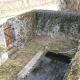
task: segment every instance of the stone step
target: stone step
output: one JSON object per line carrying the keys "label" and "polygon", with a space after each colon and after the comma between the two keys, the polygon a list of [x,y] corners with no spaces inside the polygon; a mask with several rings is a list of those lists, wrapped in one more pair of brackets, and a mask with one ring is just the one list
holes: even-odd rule
{"label": "stone step", "polygon": [[18,48],[13,46],[14,47],[9,48],[8,51],[8,55],[12,55],[13,54],[17,51],[18,51]]}

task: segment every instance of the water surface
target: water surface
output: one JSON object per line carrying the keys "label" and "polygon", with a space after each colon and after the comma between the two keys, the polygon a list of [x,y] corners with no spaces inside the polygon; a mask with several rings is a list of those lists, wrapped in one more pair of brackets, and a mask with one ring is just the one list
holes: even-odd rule
{"label": "water surface", "polygon": [[70,61],[68,57],[60,55],[56,55],[52,53],[49,53],[44,57],[42,59],[32,72],[26,77],[26,80],[62,80],[66,70]]}

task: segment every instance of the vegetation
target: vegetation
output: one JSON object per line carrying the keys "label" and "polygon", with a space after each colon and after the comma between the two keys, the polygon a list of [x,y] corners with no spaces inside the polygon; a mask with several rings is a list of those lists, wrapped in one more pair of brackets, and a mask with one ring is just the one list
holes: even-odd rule
{"label": "vegetation", "polygon": [[26,12],[30,10],[33,10],[31,9],[37,7],[35,6],[40,6],[49,5],[51,3],[49,2],[45,3],[45,0],[42,4],[42,1],[40,4],[38,0],[38,3],[35,4],[35,0],[34,0],[33,4],[32,2],[29,2],[29,0],[19,0],[15,1],[17,0],[13,0],[9,1],[11,0],[7,1],[2,1],[4,0],[0,1],[0,19],[6,18],[18,15],[22,13]]}
{"label": "vegetation", "polygon": [[7,17],[13,16],[25,11],[26,10],[26,6],[24,5],[23,7],[20,1],[20,4],[17,0],[15,3],[15,0],[13,1],[4,1],[0,2],[0,19]]}
{"label": "vegetation", "polygon": [[0,45],[0,51],[6,51],[7,49],[2,45]]}
{"label": "vegetation", "polygon": [[31,41],[26,44],[22,45],[21,49],[16,52],[16,53],[10,55],[8,61],[7,59],[6,63],[1,66],[0,67],[0,80],[14,80],[14,79],[20,70],[27,64],[38,51],[40,49],[40,45],[36,42],[33,40]]}
{"label": "vegetation", "polygon": [[[50,2],[48,0],[38,0],[37,2],[36,0],[33,0],[33,2],[31,2],[32,0],[18,0],[16,1],[16,0],[5,0],[5,1],[4,0],[0,0],[0,19],[6,18],[5,17],[7,18],[8,17],[14,16],[25,12],[30,10],[36,6],[39,6],[40,5],[41,6],[41,5],[47,5],[50,6],[51,4],[53,5],[59,3],[54,0],[52,1],[52,0],[50,0]],[[63,7],[66,6],[65,10],[70,9],[69,11],[74,11],[74,12],[76,11],[76,12],[80,12],[80,1],[79,0],[63,0],[65,4]],[[50,3],[52,3],[50,4]],[[47,1],[47,2],[46,1]],[[46,3],[45,3],[46,2]],[[35,4],[36,3],[36,4]],[[62,5],[61,6],[62,6]]]}

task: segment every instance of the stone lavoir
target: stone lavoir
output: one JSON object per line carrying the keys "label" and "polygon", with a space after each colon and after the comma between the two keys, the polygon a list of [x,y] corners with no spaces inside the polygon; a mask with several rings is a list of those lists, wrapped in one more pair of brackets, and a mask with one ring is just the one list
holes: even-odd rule
{"label": "stone lavoir", "polygon": [[[7,21],[0,25],[0,29],[1,27],[3,30],[1,31],[3,31],[0,35],[0,37],[2,37],[4,38],[4,44],[1,43],[3,42],[0,42],[0,45],[4,46],[4,48],[10,48],[5,52],[9,52],[7,51],[13,48],[11,47],[15,47],[19,49],[18,50],[26,43],[26,45],[28,41],[29,43],[32,39],[36,39],[35,40],[40,46],[46,48],[42,51],[44,54],[44,50],[46,50],[46,54],[48,51],[53,52],[56,54],[59,54],[64,55],[70,57],[72,61],[71,61],[69,66],[70,66],[69,70],[69,71],[68,71],[66,71],[64,78],[64,80],[75,80],[80,78],[79,76],[79,72],[77,71],[75,71],[77,73],[75,74],[74,75],[74,70],[76,69],[73,68],[77,61],[77,59],[78,59],[79,62],[79,58],[77,58],[76,57],[76,52],[80,53],[77,51],[79,51],[78,47],[79,45],[78,41],[80,38],[80,14],[78,14],[70,12],[55,11],[47,10],[32,10],[34,11],[27,12],[23,14],[16,16],[7,20]],[[9,32],[11,32],[6,36],[8,37],[11,36],[12,41],[11,44],[7,45],[7,43],[5,39],[7,38],[5,37],[3,24],[6,24],[6,22],[8,23],[10,28],[9,27]],[[18,74],[16,79],[19,80],[24,80],[27,75],[27,70],[29,70],[25,68],[25,70],[23,67],[23,70],[21,70],[22,72],[19,73]],[[39,58],[38,57],[36,62],[35,59],[34,58],[35,56],[31,59],[34,60],[34,64],[33,64],[31,63],[33,65],[31,69],[35,68],[35,62],[36,64],[38,63],[39,59],[40,59],[45,60],[43,59],[42,59],[42,55],[44,55],[40,53],[42,52],[38,53]],[[3,60],[1,55],[0,56],[0,61],[1,59],[0,63]],[[73,71],[73,75],[71,72],[68,72],[70,71]],[[0,38],[0,41],[3,41],[1,38]],[[33,70],[31,70],[28,74],[32,71]],[[77,68],[79,69],[78,65]],[[10,33],[11,33],[11,35],[9,35]],[[55,60],[52,61],[55,62]],[[24,72],[23,71],[24,70],[26,71]],[[23,72],[24,73],[22,74],[20,73],[22,73]],[[20,75],[21,75],[23,76],[21,77]],[[1,51],[3,51],[2,49]],[[49,60],[51,60],[50,58]],[[75,63],[74,61],[75,59]],[[62,62],[61,64],[63,64]],[[7,55],[8,57],[8,54]]]}
{"label": "stone lavoir", "polygon": [[68,65],[70,62],[71,57],[70,59],[69,57],[58,54],[53,53],[49,52],[41,59],[41,60],[34,69],[26,78],[25,80],[62,80],[63,78],[67,68],[68,68]]}

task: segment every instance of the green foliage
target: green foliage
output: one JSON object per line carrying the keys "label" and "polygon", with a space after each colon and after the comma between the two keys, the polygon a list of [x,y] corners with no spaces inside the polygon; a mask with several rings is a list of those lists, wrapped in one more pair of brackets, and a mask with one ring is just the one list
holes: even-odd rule
{"label": "green foliage", "polygon": [[6,51],[7,49],[2,45],[0,45],[0,51]]}
{"label": "green foliage", "polygon": [[77,41],[80,43],[80,40]]}

